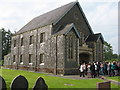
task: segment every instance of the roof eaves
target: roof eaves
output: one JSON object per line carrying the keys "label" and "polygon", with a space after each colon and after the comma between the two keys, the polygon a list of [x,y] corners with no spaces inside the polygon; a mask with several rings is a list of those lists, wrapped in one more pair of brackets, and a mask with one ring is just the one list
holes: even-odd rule
{"label": "roof eaves", "polygon": [[99,33],[99,36],[98,41],[100,37],[101,38],[103,43],[104,43],[104,39],[101,33]]}
{"label": "roof eaves", "polygon": [[88,35],[85,40],[85,42],[86,42],[88,38],[90,35]]}
{"label": "roof eaves", "polygon": [[73,23],[72,24],[69,29],[65,32],[65,36],[73,27],[75,31],[79,39],[80,37],[80,36],[78,32]]}
{"label": "roof eaves", "polygon": [[41,28],[51,25],[52,28],[52,24],[47,24],[49,25],[45,25],[41,27],[36,28],[26,31],[22,32],[18,32],[13,35],[14,36],[22,34],[28,32],[36,30],[40,28]]}

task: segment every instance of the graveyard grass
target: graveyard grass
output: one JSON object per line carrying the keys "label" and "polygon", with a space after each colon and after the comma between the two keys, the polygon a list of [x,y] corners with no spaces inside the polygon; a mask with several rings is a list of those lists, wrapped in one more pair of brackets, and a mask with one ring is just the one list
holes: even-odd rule
{"label": "graveyard grass", "polygon": [[[7,88],[9,88],[12,81],[15,77],[19,75],[23,75],[28,81],[29,85],[29,88],[32,88],[34,85],[38,77],[42,77],[45,81],[48,86],[48,88],[95,88],[97,87],[96,83],[101,82],[103,82],[103,80],[97,79],[90,79],[78,80],[70,79],[59,77],[52,76],[48,76],[48,74],[44,74],[32,72],[19,70],[2,69],[1,69],[0,70],[1,71],[0,75],[2,75],[2,76],[5,80],[7,84]],[[112,84],[112,86],[110,87],[114,88],[118,88],[118,86]]]}
{"label": "graveyard grass", "polygon": [[120,82],[120,76],[117,76],[113,77],[107,77],[107,79],[114,80]]}

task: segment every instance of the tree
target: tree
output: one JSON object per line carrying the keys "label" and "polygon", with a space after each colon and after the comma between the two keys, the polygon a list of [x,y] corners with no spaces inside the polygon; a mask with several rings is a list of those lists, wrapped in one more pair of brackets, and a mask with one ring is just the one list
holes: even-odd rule
{"label": "tree", "polygon": [[0,30],[1,32],[2,30],[2,59],[4,59],[4,56],[8,54],[9,52],[10,54],[11,46],[11,38],[12,34],[10,30],[8,30],[8,31],[3,28],[1,29]]}
{"label": "tree", "polygon": [[113,59],[118,59],[118,56],[120,55],[114,54],[112,56]]}
{"label": "tree", "polygon": [[105,40],[104,45],[104,59],[107,60],[111,60],[113,57],[113,49],[110,43],[107,43]]}

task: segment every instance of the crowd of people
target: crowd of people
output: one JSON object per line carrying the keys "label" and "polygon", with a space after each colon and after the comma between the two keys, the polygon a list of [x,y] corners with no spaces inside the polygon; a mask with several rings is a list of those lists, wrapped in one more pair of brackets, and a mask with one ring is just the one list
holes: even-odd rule
{"label": "crowd of people", "polygon": [[111,62],[96,62],[85,64],[87,63],[83,63],[79,66],[80,76],[80,77],[84,76],[83,77],[87,76],[93,78],[101,76],[99,75],[103,76],[107,75],[108,76],[120,76],[120,62],[116,62],[115,61]]}

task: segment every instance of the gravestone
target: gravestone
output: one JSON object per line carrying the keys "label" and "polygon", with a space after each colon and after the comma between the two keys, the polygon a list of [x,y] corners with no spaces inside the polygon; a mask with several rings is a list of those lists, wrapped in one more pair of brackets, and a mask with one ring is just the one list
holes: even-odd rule
{"label": "gravestone", "polygon": [[20,75],[16,77],[13,81],[11,85],[11,90],[18,90],[16,89],[23,90],[27,90],[28,88],[28,83],[27,79],[23,76]]}
{"label": "gravestone", "polygon": [[111,90],[111,82],[109,81],[105,82],[103,82],[97,83],[97,90]]}
{"label": "gravestone", "polygon": [[0,90],[7,90],[5,81],[0,75]]}
{"label": "gravestone", "polygon": [[47,85],[42,77],[39,77],[36,82],[34,86],[33,90],[48,90],[48,86]]}

